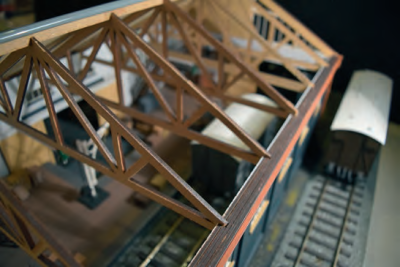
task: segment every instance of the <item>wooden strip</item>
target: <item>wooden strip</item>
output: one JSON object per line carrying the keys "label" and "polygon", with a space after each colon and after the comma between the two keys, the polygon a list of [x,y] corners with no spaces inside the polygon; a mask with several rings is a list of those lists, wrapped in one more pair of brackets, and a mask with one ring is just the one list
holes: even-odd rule
{"label": "wooden strip", "polygon": [[245,75],[245,73],[242,69],[238,74],[233,77],[231,81],[229,81],[229,83],[224,86],[222,90],[223,91],[225,92],[239,80]]}
{"label": "wooden strip", "polygon": [[271,84],[279,87],[297,92],[302,92],[306,89],[305,85],[297,81],[283,77],[282,77],[275,75],[262,72],[260,72],[260,76],[266,81],[270,81]]}
{"label": "wooden strip", "polygon": [[3,98],[3,107],[6,113],[8,114],[12,114],[13,112],[11,101],[3,80],[1,78],[0,80],[0,93],[2,94]]}
{"label": "wooden strip", "polygon": [[56,39],[48,43],[47,46],[50,51],[54,51],[70,38],[73,34],[74,33],[69,33],[62,36],[58,37],[60,38],[54,38]]}
{"label": "wooden strip", "polygon": [[218,53],[218,89],[222,90],[223,86],[223,85],[225,82],[225,78],[224,63],[224,56],[220,53]]}
{"label": "wooden strip", "polygon": [[38,59],[36,57],[35,62],[35,67],[38,79],[39,79],[40,84],[42,93],[45,100],[46,105],[50,121],[52,127],[56,142],[60,144],[62,146],[64,145],[64,141],[59,124],[57,116],[51,96],[50,88],[45,80],[45,74],[43,68],[40,63]]}
{"label": "wooden strip", "polygon": [[78,76],[78,80],[83,81],[87,74],[93,61],[95,58],[100,48],[106,37],[109,30],[106,26],[102,31],[99,36],[96,40],[93,46],[93,48],[89,57],[86,62],[85,66]]}
{"label": "wooden strip", "polygon": [[149,8],[149,9],[142,10],[138,12],[133,13],[124,18],[123,21],[128,24],[129,24],[133,21],[138,19],[144,15],[145,14],[149,12],[153,8]]}
{"label": "wooden strip", "polygon": [[207,112],[207,108],[204,106],[202,106],[192,113],[190,117],[184,121],[183,125],[187,128],[188,128],[193,124]]}
{"label": "wooden strip", "polygon": [[52,53],[54,56],[59,58],[64,56],[67,52],[73,50],[73,48],[84,40],[103,27],[104,27],[108,24],[106,23],[102,23],[94,25],[93,25],[80,30],[75,32],[61,45],[55,49]]}
{"label": "wooden strip", "polygon": [[54,72],[50,69],[45,66],[46,70],[47,70],[50,77],[67,103],[69,107],[73,112],[85,130],[98,148],[101,153],[105,159],[112,169],[117,170],[116,162],[114,158],[89,121],[79,106],[76,102],[71,93],[66,89],[64,85]]}
{"label": "wooden strip", "polygon": [[168,37],[167,28],[168,24],[167,19],[167,13],[163,8],[162,13],[161,25],[162,27],[162,40],[163,54],[164,58],[168,58]]}
{"label": "wooden strip", "polygon": [[23,101],[24,101],[27,88],[32,69],[32,65],[33,61],[31,55],[32,54],[28,52],[25,59],[24,66],[22,72],[18,90],[17,95],[16,102],[14,107],[13,116],[18,121],[21,113]]}
{"label": "wooden strip", "polygon": [[37,257],[41,255],[47,248],[47,245],[45,241],[43,240],[39,240],[39,241],[32,250],[32,254],[33,254]]}
{"label": "wooden strip", "polygon": [[123,85],[121,77],[121,47],[119,35],[112,29],[110,29],[110,33],[109,34],[111,41],[111,50],[113,55],[114,61],[114,68],[116,83],[118,96],[118,100],[120,104],[124,104],[124,100]]}
{"label": "wooden strip", "polygon": [[66,54],[68,65],[70,71],[74,74],[76,74],[76,71],[75,71],[73,63],[71,53],[69,49]]}
{"label": "wooden strip", "polygon": [[154,82],[154,81],[151,76],[147,71],[136,54],[126,40],[121,36],[122,43],[123,43],[127,50],[129,55],[132,59],[140,72],[142,77],[146,80],[147,84],[166,114],[170,120],[171,121],[175,121],[176,119],[173,111],[170,106],[161,93]]}
{"label": "wooden strip", "polygon": [[175,14],[171,13],[173,14],[170,15],[172,22],[177,29],[190,53],[194,58],[197,64],[200,68],[202,71],[202,73],[213,86],[213,89],[215,89],[214,83],[207,69],[204,64],[200,55],[196,50],[193,45],[190,41],[189,38],[186,33],[183,29]]}
{"label": "wooden strip", "polygon": [[124,179],[129,179],[133,177],[136,174],[148,164],[148,158],[143,156],[142,157],[129,167],[123,175]]}
{"label": "wooden strip", "polygon": [[[17,51],[13,52],[7,56],[6,57],[6,58],[1,61],[0,66],[0,76],[2,76],[10,69],[22,58],[27,54],[27,50],[28,49],[24,48]],[[1,53],[5,54],[0,48]],[[0,46],[1,48],[1,44]]]}
{"label": "wooden strip", "polygon": [[162,193],[157,191],[153,188],[152,188],[147,185],[142,184],[131,179],[131,180],[124,182],[129,186],[128,182],[133,186],[134,190],[155,201],[161,203],[166,207],[197,223],[208,229],[212,229],[217,225],[211,222],[204,217],[201,213],[193,209]]}
{"label": "wooden strip", "polygon": [[[204,5],[204,1],[196,1],[193,4],[197,13],[195,18],[197,23],[201,24],[204,22],[205,18],[205,14],[204,10],[205,6]],[[201,55],[202,51],[202,48],[205,44],[202,39],[200,35],[198,34],[192,29],[191,31],[191,35],[195,34],[194,35],[195,42],[194,40],[194,42],[196,46],[197,54]],[[188,29],[190,27],[186,27],[187,30]]]}
{"label": "wooden strip", "polygon": [[336,55],[337,53],[308,28],[305,26],[292,15],[278,4],[271,0],[260,0],[261,3],[270,9],[281,18],[292,28],[298,32],[300,32],[304,38],[323,53],[329,57]]}
{"label": "wooden strip", "polygon": [[275,47],[277,50],[282,46],[286,44],[291,41],[290,37],[289,35],[285,35],[285,37],[278,43],[277,44]]}
{"label": "wooden strip", "polygon": [[149,33],[155,33],[153,34],[155,35],[152,40],[153,41],[155,41],[158,45],[159,43],[160,38],[161,34],[161,31],[159,26],[158,25],[158,20],[157,23],[150,28],[151,29],[151,32],[150,31],[150,30],[148,31],[151,39],[151,34]]}
{"label": "wooden strip", "polygon": [[142,37],[148,32],[148,30],[153,23],[160,12],[160,8],[155,8],[152,14],[149,18],[144,24],[141,28],[141,30],[139,36]]}
{"label": "wooden strip", "polygon": [[116,130],[112,129],[111,130],[111,131],[113,146],[115,156],[119,172],[122,173],[126,171],[125,158],[122,149],[122,144],[121,137]]}
{"label": "wooden strip", "polygon": [[270,113],[272,113],[282,118],[287,118],[289,114],[284,110],[280,108],[265,105],[254,102],[255,101],[248,100],[244,98],[226,95],[210,92],[210,95],[213,95],[221,99],[226,101],[230,101],[238,103],[258,109]]}
{"label": "wooden strip", "polygon": [[[266,59],[270,53],[269,51],[265,51],[264,53],[259,53],[259,55],[255,57],[256,58],[252,61],[254,62],[250,62],[250,66],[258,70],[260,65],[261,64],[265,61],[265,57]],[[251,51],[250,53],[249,51],[249,57],[253,58]]]}
{"label": "wooden strip", "polygon": [[184,119],[184,93],[181,87],[179,85],[176,89],[176,113],[177,119],[179,123],[182,123]]}

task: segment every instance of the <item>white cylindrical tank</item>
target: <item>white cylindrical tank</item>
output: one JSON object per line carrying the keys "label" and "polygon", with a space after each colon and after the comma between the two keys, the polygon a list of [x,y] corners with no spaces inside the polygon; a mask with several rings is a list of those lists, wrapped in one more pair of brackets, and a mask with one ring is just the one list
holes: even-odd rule
{"label": "white cylindrical tank", "polygon": [[[245,105],[237,103],[233,103],[225,109],[225,113],[236,123],[254,139],[258,140],[276,115]],[[214,119],[202,132],[202,134],[209,137],[249,151],[251,149],[238,138],[234,132],[233,132],[218,119]],[[244,99],[268,106],[276,107],[276,104],[266,96],[252,93],[253,94],[246,94],[241,97]]]}

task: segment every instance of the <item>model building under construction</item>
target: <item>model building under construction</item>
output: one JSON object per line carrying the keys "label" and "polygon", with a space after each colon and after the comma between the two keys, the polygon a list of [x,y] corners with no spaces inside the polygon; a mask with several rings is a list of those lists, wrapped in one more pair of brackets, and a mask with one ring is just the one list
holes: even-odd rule
{"label": "model building under construction", "polygon": [[332,80],[341,63],[342,57],[278,4],[270,0],[252,1],[204,0],[157,0],[137,1],[129,0],[110,3],[38,23],[0,34],[0,146],[7,169],[0,186],[0,231],[12,242],[43,266],[234,266],[247,266],[267,226],[273,219],[294,175],[299,168],[313,128],[328,99]]}

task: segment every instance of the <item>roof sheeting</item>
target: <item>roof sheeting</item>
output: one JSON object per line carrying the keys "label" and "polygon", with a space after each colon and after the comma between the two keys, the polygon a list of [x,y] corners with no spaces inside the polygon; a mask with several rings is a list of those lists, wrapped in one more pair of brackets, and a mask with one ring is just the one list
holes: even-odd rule
{"label": "roof sheeting", "polygon": [[360,70],[353,73],[350,83],[342,100],[333,122],[331,126],[331,130],[335,131],[339,130],[350,131],[362,134],[371,138],[384,145],[386,141],[391,98],[393,83],[392,79],[381,73],[370,70]]}

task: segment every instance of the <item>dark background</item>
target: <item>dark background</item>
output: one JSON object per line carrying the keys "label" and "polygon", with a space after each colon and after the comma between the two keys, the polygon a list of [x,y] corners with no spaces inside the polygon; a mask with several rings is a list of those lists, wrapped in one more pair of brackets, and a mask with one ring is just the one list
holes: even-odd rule
{"label": "dark background", "polygon": [[[394,80],[390,120],[400,124],[400,107],[395,103],[400,103],[400,66],[399,37],[400,16],[395,1],[391,0],[296,0],[276,0],[279,3],[306,25],[334,49],[344,56],[344,61],[335,78],[333,86],[333,90],[337,92],[343,92],[346,88],[353,71],[366,68],[384,73]],[[35,0],[35,13],[38,20],[56,16],[107,2],[106,0],[93,0],[79,1],[75,0],[65,1]]]}
{"label": "dark background", "polygon": [[396,5],[396,1],[385,0],[381,1],[365,0],[278,0],[278,2],[314,32],[335,50],[344,56],[344,61],[334,80],[333,91],[343,92],[346,88],[353,71],[359,69],[369,69],[378,71],[387,75],[393,79],[394,83],[391,108],[390,120],[400,124],[400,111],[399,107],[400,99],[400,63],[400,33],[396,30],[400,24],[400,17]]}

